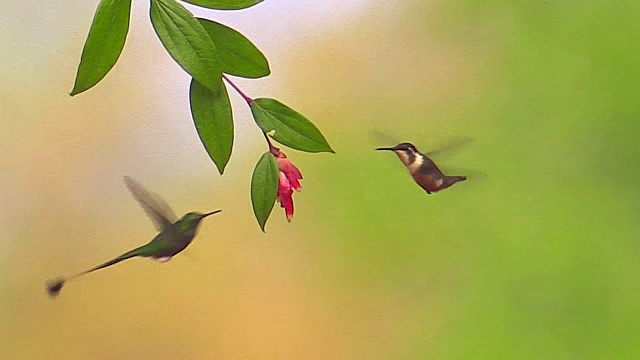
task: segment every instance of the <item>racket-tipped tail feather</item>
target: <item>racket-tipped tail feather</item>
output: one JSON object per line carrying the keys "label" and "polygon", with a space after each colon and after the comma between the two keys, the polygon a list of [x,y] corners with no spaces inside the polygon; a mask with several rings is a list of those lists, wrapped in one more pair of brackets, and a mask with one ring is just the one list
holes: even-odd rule
{"label": "racket-tipped tail feather", "polygon": [[47,282],[47,291],[49,296],[53,298],[57,296],[60,292],[65,282],[65,279],[61,277],[57,277],[59,278],[52,279],[48,281]]}

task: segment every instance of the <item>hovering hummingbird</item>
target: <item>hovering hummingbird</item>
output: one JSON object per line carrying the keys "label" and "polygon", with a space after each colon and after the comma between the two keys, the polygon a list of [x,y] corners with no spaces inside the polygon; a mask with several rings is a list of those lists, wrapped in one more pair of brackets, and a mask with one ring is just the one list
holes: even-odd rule
{"label": "hovering hummingbird", "polygon": [[413,144],[409,143],[402,143],[390,148],[381,147],[375,150],[387,150],[395,152],[398,157],[407,168],[415,181],[419,185],[429,194],[440,191],[449,187],[455,183],[461,181],[466,180],[466,176],[450,176],[444,175],[433,161],[423,153],[419,152]]}
{"label": "hovering hummingbird", "polygon": [[164,200],[157,195],[146,191],[134,179],[125,176],[124,181],[132,196],[136,199],[153,222],[159,233],[151,242],[127,252],[113,259],[95,267],[67,278],[61,277],[51,280],[47,284],[48,292],[51,297],[57,296],[65,282],[97,270],[105,268],[118,263],[124,260],[138,256],[152,258],[163,263],[169,261],[172,257],[185,249],[195,237],[198,226],[205,217],[218,213],[221,209],[207,213],[189,212],[178,220],[175,214]]}

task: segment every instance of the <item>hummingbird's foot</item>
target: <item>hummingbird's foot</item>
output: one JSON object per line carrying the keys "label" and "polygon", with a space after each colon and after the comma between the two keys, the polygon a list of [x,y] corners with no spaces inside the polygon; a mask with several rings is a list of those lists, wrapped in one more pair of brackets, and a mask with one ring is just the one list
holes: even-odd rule
{"label": "hummingbird's foot", "polygon": [[161,263],[165,263],[169,261],[173,257],[169,256],[165,256],[167,257],[162,257],[156,258],[154,259]]}

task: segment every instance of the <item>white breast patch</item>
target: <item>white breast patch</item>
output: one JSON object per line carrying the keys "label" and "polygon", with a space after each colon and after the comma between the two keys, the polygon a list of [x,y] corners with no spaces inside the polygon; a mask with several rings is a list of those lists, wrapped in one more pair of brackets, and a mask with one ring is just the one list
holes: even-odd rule
{"label": "white breast patch", "polygon": [[421,167],[424,161],[423,157],[418,154],[416,154],[415,159],[413,163],[407,165],[409,169],[412,174],[418,171]]}

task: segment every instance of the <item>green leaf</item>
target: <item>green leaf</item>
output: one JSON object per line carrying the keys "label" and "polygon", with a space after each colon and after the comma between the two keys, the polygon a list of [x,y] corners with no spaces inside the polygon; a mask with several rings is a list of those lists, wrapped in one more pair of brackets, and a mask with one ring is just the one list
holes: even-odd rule
{"label": "green leaf", "polygon": [[268,132],[275,131],[272,135],[273,139],[291,148],[307,152],[334,152],[320,131],[309,120],[299,113],[274,99],[264,98],[260,98],[254,100],[251,104],[251,108],[254,119],[264,132]]}
{"label": "green leaf", "polygon": [[199,6],[207,8],[222,10],[231,10],[247,8],[257,4],[265,0],[184,0],[185,2],[193,4]]}
{"label": "green leaf", "polygon": [[190,87],[190,101],[192,116],[199,136],[209,155],[215,164],[221,176],[231,156],[234,136],[232,111],[230,101],[224,84],[220,82],[220,90],[213,92],[193,78]]}
{"label": "green leaf", "polygon": [[252,176],[251,187],[251,196],[252,204],[255,216],[263,232],[265,231],[265,225],[274,205],[277,196],[278,180],[279,171],[277,162],[275,158],[270,152],[265,152],[257,163]]}
{"label": "green leaf", "polygon": [[174,0],[151,0],[150,17],[156,33],[166,49],[174,60],[188,73],[199,82],[213,91],[217,91],[220,87],[221,77],[221,70],[217,58],[215,46],[203,27],[192,15],[188,10]]}
{"label": "green leaf", "polygon": [[73,89],[70,93],[71,96],[81,93],[96,85],[113,67],[117,61],[123,49],[128,31],[131,5],[131,0],[102,0],[98,6],[86,41],[84,46]]}
{"label": "green leaf", "polygon": [[246,78],[258,78],[266,76],[270,74],[269,64],[266,58],[254,44],[242,34],[233,29],[221,24],[205,19],[197,19],[209,35],[216,47],[218,58],[222,68],[222,72]]}

